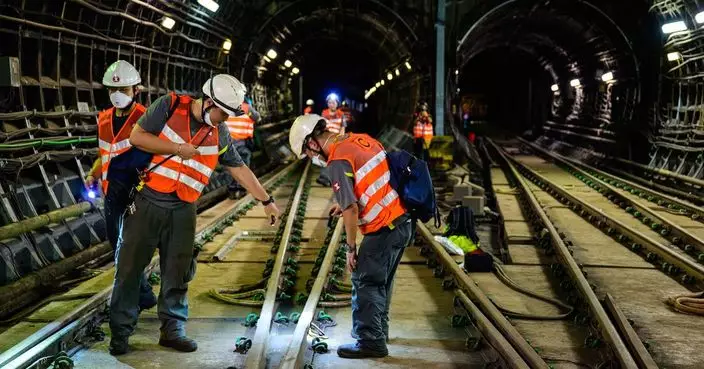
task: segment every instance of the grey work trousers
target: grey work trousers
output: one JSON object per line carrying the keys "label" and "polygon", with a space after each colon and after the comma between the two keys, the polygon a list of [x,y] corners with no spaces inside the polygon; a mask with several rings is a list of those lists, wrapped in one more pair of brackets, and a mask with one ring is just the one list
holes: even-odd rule
{"label": "grey work trousers", "polygon": [[352,315],[353,321],[352,336],[363,345],[372,349],[379,349],[385,347],[385,342],[389,327],[389,311],[395,273],[402,257],[403,251],[410,244],[412,233],[412,226],[409,219],[402,222],[393,229],[386,227],[376,232],[365,235],[359,247],[358,255],[357,268],[352,274],[353,291],[352,296]]}
{"label": "grey work trousers", "polygon": [[[243,161],[245,165],[249,166],[251,162],[252,152],[248,143],[248,140],[235,140],[232,144]],[[243,191],[246,189],[234,179],[228,186],[228,192],[232,192],[240,190]]]}
{"label": "grey work trousers", "polygon": [[185,335],[185,322],[188,316],[187,288],[195,273],[194,243],[196,219],[196,208],[194,204],[186,204],[174,209],[169,209],[158,206],[138,194],[135,199],[136,213],[125,216],[122,243],[118,250],[115,278],[110,305],[110,326],[113,336],[126,337],[132,334],[137,323],[139,287],[141,273],[149,263],[154,253],[155,249],[159,248],[161,276],[161,287],[158,299],[158,315],[161,322],[161,334],[167,339],[173,339]]}

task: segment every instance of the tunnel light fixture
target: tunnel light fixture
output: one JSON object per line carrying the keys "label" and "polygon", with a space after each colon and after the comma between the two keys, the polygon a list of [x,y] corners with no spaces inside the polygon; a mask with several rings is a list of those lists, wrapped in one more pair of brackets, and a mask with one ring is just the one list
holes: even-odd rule
{"label": "tunnel light fixture", "polygon": [[379,88],[381,85],[380,81],[379,83],[378,81],[375,85],[375,88]]}
{"label": "tunnel light fixture", "polygon": [[290,68],[292,66],[292,62],[290,60],[286,60],[284,61],[284,65],[286,68]]}
{"label": "tunnel light fixture", "polygon": [[459,70],[457,69],[455,69],[455,75],[459,75]]}
{"label": "tunnel light fixture", "polygon": [[704,23],[704,11],[702,11],[695,15],[695,21],[700,24],[703,23]]}
{"label": "tunnel light fixture", "polygon": [[389,72],[387,75],[387,79],[389,80],[392,80],[393,78],[393,74]]}
{"label": "tunnel light fixture", "polygon": [[681,54],[678,52],[671,52],[667,54],[667,57],[668,61],[675,61],[681,59]]}
{"label": "tunnel light fixture", "polygon": [[385,81],[382,79],[380,82],[382,86],[385,84]]}
{"label": "tunnel light fixture", "polygon": [[581,86],[581,83],[579,79],[574,79],[570,81],[570,85],[573,87],[577,87]]}
{"label": "tunnel light fixture", "polygon": [[209,10],[210,11],[214,13],[218,10],[219,6],[219,4],[213,0],[198,0],[198,3]]}
{"label": "tunnel light fixture", "polygon": [[231,49],[232,44],[231,40],[227,39],[223,42],[223,44],[222,48],[224,49],[226,53],[230,51]]}
{"label": "tunnel light fixture", "polygon": [[396,68],[395,71],[396,76],[400,76],[400,72],[398,68]]}
{"label": "tunnel light fixture", "polygon": [[687,30],[687,27],[684,21],[675,21],[673,22],[667,23],[662,25],[661,29],[664,34],[670,34],[676,32],[683,31]]}
{"label": "tunnel light fixture", "polygon": [[551,87],[551,89],[553,92],[557,92],[559,90],[559,86],[557,84],[553,84]]}
{"label": "tunnel light fixture", "polygon": [[410,71],[412,68],[409,62],[407,60],[405,63],[406,68]]}
{"label": "tunnel light fixture", "polygon": [[271,49],[269,51],[268,49],[266,56],[272,60],[276,58],[278,54],[277,53],[275,50]]}
{"label": "tunnel light fixture", "polygon": [[612,72],[607,72],[602,75],[601,78],[603,82],[610,82],[614,80],[614,77]]}
{"label": "tunnel light fixture", "polygon": [[292,70],[292,72],[294,75],[299,73],[300,72],[299,68],[295,67],[293,67]]}
{"label": "tunnel light fixture", "polygon": [[175,24],[175,20],[167,16],[165,16],[162,20],[161,24],[164,28],[168,29],[172,29],[173,28]]}
{"label": "tunnel light fixture", "polygon": [[271,62],[271,58],[270,60],[266,55],[264,57],[263,55],[263,60],[268,63],[269,62]]}

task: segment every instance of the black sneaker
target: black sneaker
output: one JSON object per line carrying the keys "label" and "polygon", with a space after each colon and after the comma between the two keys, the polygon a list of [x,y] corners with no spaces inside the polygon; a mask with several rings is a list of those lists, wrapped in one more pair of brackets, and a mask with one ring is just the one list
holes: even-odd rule
{"label": "black sneaker", "polygon": [[326,180],[322,178],[317,178],[316,181],[319,184],[325,187],[330,187],[331,185],[330,181]]}
{"label": "black sneaker", "polygon": [[117,356],[125,354],[129,351],[128,338],[126,337],[121,337],[113,336],[111,339],[109,349],[110,355]]}
{"label": "black sneaker", "polygon": [[356,359],[357,358],[382,358],[388,356],[388,350],[385,346],[383,349],[374,349],[368,348],[364,346],[358,342],[353,344],[345,344],[338,347],[337,352],[338,356],[342,358]]}
{"label": "black sneaker", "polygon": [[185,352],[193,352],[197,350],[197,343],[193,340],[185,336],[181,336],[174,339],[166,339],[162,337],[159,341],[159,345],[172,348],[178,351]]}

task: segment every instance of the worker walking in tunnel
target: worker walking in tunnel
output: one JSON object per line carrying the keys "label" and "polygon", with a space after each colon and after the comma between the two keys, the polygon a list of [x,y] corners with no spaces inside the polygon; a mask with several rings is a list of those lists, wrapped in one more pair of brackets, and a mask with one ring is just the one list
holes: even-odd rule
{"label": "worker walking in tunnel", "polygon": [[[316,115],[305,115],[297,118],[290,131],[289,141],[292,149],[299,158],[310,157],[314,164],[329,168],[336,203],[331,210],[331,214],[342,215],[346,234],[347,266],[352,273],[353,294],[352,301],[353,336],[358,342],[339,346],[337,352],[340,357],[349,358],[382,357],[389,355],[386,343],[389,333],[389,310],[394,276],[405,248],[410,243],[412,232],[411,220],[394,189],[390,186],[390,171],[384,148],[379,142],[365,134],[351,134],[338,135],[328,130],[326,120]],[[357,248],[357,234],[358,230],[365,236]]]}
{"label": "worker walking in tunnel", "polygon": [[342,111],[345,124],[345,131],[349,131],[350,130],[350,126],[353,125],[354,121],[354,117],[353,116],[347,100],[343,100],[341,104],[341,106],[340,110]]}
{"label": "worker walking in tunnel", "polygon": [[[151,155],[132,148],[129,139],[132,129],[147,109],[135,100],[139,91],[138,86],[141,82],[141,78],[137,70],[129,62],[118,60],[107,68],[104,74],[102,83],[108,90],[112,107],[100,112],[98,116],[98,129],[99,155],[85,180],[86,186],[92,190],[100,181],[103,194],[107,239],[115,251],[120,243],[124,212],[127,206],[130,190],[138,181],[138,170],[144,168],[149,162]],[[155,307],[157,300],[146,277],[142,272],[140,280],[138,306],[140,311]]]}
{"label": "worker walking in tunnel", "polygon": [[159,345],[190,353],[198,348],[196,342],[186,336],[185,325],[188,315],[187,288],[194,276],[198,251],[194,247],[196,220],[196,201],[207,184],[218,162],[246,189],[265,206],[264,211],[274,224],[280,213],[273,200],[249,168],[245,165],[234,147],[225,120],[239,109],[245,93],[244,85],[230,75],[220,74],[209,79],[202,87],[203,97],[195,100],[188,96],[179,96],[172,93],[160,98],[153,103],[131,132],[130,141],[136,147],[154,154],[148,170],[143,173],[125,220],[123,241],[118,250],[116,274],[110,305],[110,326],[112,333],[110,351],[114,356],[128,352],[128,338],[137,324],[137,292],[141,272],[149,263],[155,249],[159,247],[161,278],[161,287],[158,300],[158,315],[161,322]]}
{"label": "worker walking in tunnel", "polygon": [[314,102],[312,99],[308,99],[306,102],[306,106],[304,109],[303,114],[313,114]]}
{"label": "worker walking in tunnel", "polygon": [[[326,97],[326,101],[328,108],[322,111],[322,116],[326,122],[326,130],[336,135],[344,135],[346,126],[346,122],[344,118],[344,114],[342,110],[338,109],[339,98],[335,93],[331,93]],[[317,180],[318,183],[326,187],[330,187],[331,182],[327,168],[323,167]]]}
{"label": "worker walking in tunnel", "polygon": [[[254,125],[261,120],[260,115],[253,107],[249,98],[245,98],[245,100],[242,104],[240,109],[235,116],[231,116],[227,119],[226,123],[233,141],[233,145],[244,163],[249,166],[251,161],[252,153],[255,147],[254,140]],[[246,189],[235,180],[228,185],[228,191],[230,199],[238,199],[242,197],[246,194]]]}
{"label": "worker walking in tunnel", "polygon": [[415,156],[422,160],[427,161],[429,160],[429,149],[433,136],[433,132],[432,119],[428,111],[428,105],[426,102],[422,102],[414,115],[413,138],[414,136],[414,152]]}

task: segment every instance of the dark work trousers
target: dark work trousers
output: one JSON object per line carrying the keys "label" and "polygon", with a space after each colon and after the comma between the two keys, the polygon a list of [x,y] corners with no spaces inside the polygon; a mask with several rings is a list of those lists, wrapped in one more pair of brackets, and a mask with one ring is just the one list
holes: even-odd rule
{"label": "dark work trousers", "polygon": [[185,323],[188,317],[187,288],[195,273],[194,243],[196,219],[196,205],[186,203],[175,209],[163,208],[149,201],[142,194],[137,194],[135,201],[136,210],[134,214],[126,216],[124,224],[124,235],[122,245],[118,250],[116,274],[110,305],[110,326],[113,336],[127,337],[132,333],[137,322],[138,314],[137,302],[138,298],[136,292],[139,284],[140,274],[149,263],[154,253],[155,249],[159,248],[161,276],[161,287],[158,299],[158,314],[161,324],[162,338],[174,339],[185,335]]}
{"label": "dark work trousers", "polygon": [[[117,263],[117,252],[116,248],[119,246],[122,239],[122,233],[124,215],[129,199],[130,187],[116,180],[112,180],[109,185],[104,204],[107,237],[115,253],[115,260]],[[151,287],[146,276],[142,272],[139,288],[139,306],[142,307],[153,304],[155,298]]]}
{"label": "dark work trousers", "polygon": [[423,138],[416,138],[414,142],[414,155],[417,158],[425,161],[428,162],[429,158],[429,152],[425,145],[425,142]]}
{"label": "dark work trousers", "polygon": [[[247,140],[234,140],[233,145],[245,164],[249,166],[251,162],[252,152],[248,144]],[[242,187],[234,178],[228,186],[228,192],[245,191],[244,187]]]}
{"label": "dark work trousers", "polygon": [[404,215],[407,220],[402,221],[393,229],[386,227],[376,232],[365,235],[358,249],[357,269],[352,273],[352,315],[353,321],[352,336],[359,341],[362,345],[371,349],[383,349],[386,345],[385,341],[388,334],[389,324],[389,311],[395,273],[402,257],[405,247],[409,245],[412,234],[412,226],[410,220]]}

